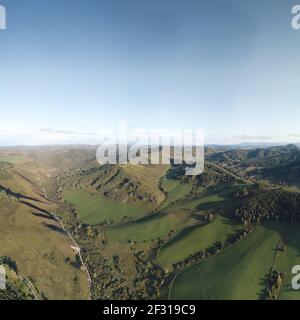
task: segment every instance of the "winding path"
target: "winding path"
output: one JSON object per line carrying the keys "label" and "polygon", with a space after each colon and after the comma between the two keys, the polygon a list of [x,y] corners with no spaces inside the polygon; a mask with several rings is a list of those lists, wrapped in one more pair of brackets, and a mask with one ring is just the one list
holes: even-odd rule
{"label": "winding path", "polygon": [[36,291],[36,290],[30,281],[23,277],[18,273],[17,274],[17,275],[21,281],[25,283],[25,285],[29,288],[31,292],[34,296],[35,300],[40,300],[39,296]]}
{"label": "winding path", "polygon": [[[81,250],[80,246],[78,244],[71,234],[65,227],[61,219],[52,211],[50,213],[54,220],[59,223],[64,232],[67,234],[75,246],[77,250],[78,255],[82,266],[87,275],[87,278],[89,286],[89,300],[91,300],[91,286],[92,282],[90,274],[86,265],[82,257]],[[44,187],[42,187],[43,189],[45,199],[47,199],[47,201],[51,202],[48,197],[46,191]]]}

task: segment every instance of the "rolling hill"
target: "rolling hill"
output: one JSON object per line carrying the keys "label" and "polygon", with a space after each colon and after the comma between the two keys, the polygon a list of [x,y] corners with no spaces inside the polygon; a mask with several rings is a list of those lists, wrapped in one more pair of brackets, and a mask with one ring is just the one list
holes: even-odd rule
{"label": "rolling hill", "polygon": [[17,271],[11,271],[12,286],[7,298],[38,299],[160,299],[275,299],[300,299],[298,292],[291,289],[291,266],[298,263],[299,251],[300,196],[298,189],[300,152],[295,145],[260,148],[230,148],[214,146],[206,149],[206,160],[203,175],[191,177],[185,175],[185,165],[100,165],[95,161],[95,146],[57,146],[25,148],[0,148],[0,241],[4,244],[0,249],[0,257],[8,257],[17,267]]}

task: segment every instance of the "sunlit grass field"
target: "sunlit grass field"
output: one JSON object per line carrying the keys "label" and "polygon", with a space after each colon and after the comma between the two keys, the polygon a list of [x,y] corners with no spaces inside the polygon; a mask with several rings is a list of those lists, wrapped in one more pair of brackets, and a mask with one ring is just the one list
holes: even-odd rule
{"label": "sunlit grass field", "polygon": [[190,267],[179,273],[172,283],[169,294],[171,299],[195,299],[234,300],[247,299],[254,300],[262,298],[263,293],[266,288],[266,278],[272,266],[276,247],[281,237],[277,231],[263,226],[256,226],[255,231],[245,239],[229,248],[222,253],[207,260]]}
{"label": "sunlit grass field", "polygon": [[195,252],[203,250],[211,246],[218,241],[222,241],[226,239],[228,235],[236,233],[237,230],[242,229],[242,226],[239,224],[232,223],[227,217],[217,216],[213,222],[206,224],[202,226],[196,226],[190,227],[181,231],[178,235],[168,242],[160,249],[158,256],[158,260],[160,264],[164,266],[169,265],[182,260]]}
{"label": "sunlit grass field", "polygon": [[176,201],[177,200],[182,199],[190,193],[192,189],[192,184],[186,183],[181,183],[179,182],[181,181],[164,178],[162,181],[162,186],[163,190],[167,193],[167,198],[165,202],[163,203],[163,207],[165,207],[170,204]]}
{"label": "sunlit grass field", "polygon": [[105,221],[112,221],[116,222],[120,220],[125,217],[129,217],[134,218],[144,215],[147,211],[147,207],[141,204],[141,205],[122,203],[116,202],[112,200],[102,198],[99,196],[93,195],[85,191],[78,190],[74,189],[75,190],[69,190],[64,192],[64,199],[74,205],[79,215],[80,220],[84,223],[92,225],[95,225]]}
{"label": "sunlit grass field", "polygon": [[107,230],[108,237],[114,240],[119,241],[124,241],[128,240],[135,241],[148,241],[156,239],[160,237],[164,237],[172,230],[177,230],[195,223],[195,219],[192,218],[188,215],[180,213],[174,213],[170,214],[164,213],[158,213],[131,223],[129,223],[113,227]]}

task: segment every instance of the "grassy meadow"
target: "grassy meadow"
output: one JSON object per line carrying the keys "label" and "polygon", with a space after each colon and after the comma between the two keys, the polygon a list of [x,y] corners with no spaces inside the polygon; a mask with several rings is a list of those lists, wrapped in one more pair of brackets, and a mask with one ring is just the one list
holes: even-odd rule
{"label": "grassy meadow", "polygon": [[188,215],[180,213],[160,213],[146,217],[134,222],[111,227],[107,230],[107,234],[110,239],[117,241],[127,241],[128,238],[132,241],[149,241],[166,236],[171,230],[177,230],[195,223],[195,219],[194,219]]}
{"label": "grassy meadow", "polygon": [[180,183],[180,181],[171,179],[164,178],[161,185],[163,189],[167,195],[167,200],[163,203],[163,207],[167,207],[170,204],[180,199],[182,199],[188,195],[192,190],[192,184],[186,183]]}
{"label": "grassy meadow", "polygon": [[142,216],[146,213],[148,208],[142,205],[122,203],[117,202],[107,199],[101,198],[100,196],[96,196],[84,191],[73,189],[64,192],[64,199],[75,206],[78,213],[79,217],[82,222],[87,224],[94,225],[101,223],[105,221],[112,221],[116,222],[120,220],[126,216],[132,218],[136,218]]}
{"label": "grassy meadow", "polygon": [[300,229],[299,225],[293,225],[285,223],[268,223],[267,226],[272,230],[276,231],[281,237],[283,242],[286,246],[286,250],[283,252],[279,252],[275,264],[275,268],[279,271],[284,273],[285,277],[284,282],[279,294],[279,299],[286,300],[291,300],[300,299],[300,290],[294,290],[291,286],[291,281],[293,276],[291,272],[292,267],[300,264]]}
{"label": "grassy meadow", "polygon": [[182,260],[190,255],[207,248],[211,246],[218,241],[222,241],[226,239],[228,235],[236,233],[237,230],[242,229],[241,225],[232,223],[227,217],[217,216],[213,222],[206,224],[202,226],[195,226],[187,228],[183,230],[176,236],[171,240],[162,246],[160,250],[158,255],[158,259],[159,263],[163,266],[167,266]]}
{"label": "grassy meadow", "polygon": [[257,226],[252,234],[240,242],[227,249],[222,253],[190,267],[184,270],[176,276],[170,288],[169,295],[170,299],[185,299],[234,300],[239,300],[243,299],[256,300],[261,298],[266,286],[266,278],[272,266],[276,247],[281,237],[278,232],[262,226]]}

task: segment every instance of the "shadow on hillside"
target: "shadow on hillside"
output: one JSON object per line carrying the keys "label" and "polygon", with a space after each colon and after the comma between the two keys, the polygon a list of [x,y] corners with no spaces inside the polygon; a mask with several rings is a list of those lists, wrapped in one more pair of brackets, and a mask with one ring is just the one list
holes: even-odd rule
{"label": "shadow on hillside", "polygon": [[32,212],[32,216],[33,214],[34,216],[50,220],[54,221],[54,218],[49,214],[37,212]]}
{"label": "shadow on hillside", "polygon": [[53,231],[57,232],[61,234],[66,234],[66,233],[61,227],[51,224],[50,224],[43,222],[42,224],[49,229]]}

